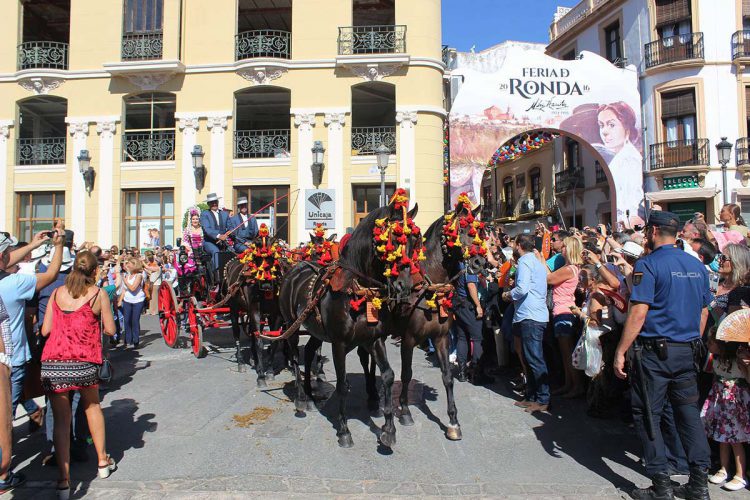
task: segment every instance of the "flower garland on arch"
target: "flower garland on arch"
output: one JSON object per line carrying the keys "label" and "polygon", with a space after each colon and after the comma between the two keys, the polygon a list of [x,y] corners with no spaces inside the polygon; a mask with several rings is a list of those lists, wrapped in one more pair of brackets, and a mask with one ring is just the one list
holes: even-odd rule
{"label": "flower garland on arch", "polygon": [[266,224],[260,224],[258,235],[260,239],[260,245],[254,241],[248,247],[239,257],[240,262],[245,265],[247,274],[253,279],[257,281],[272,281],[278,278],[278,272],[282,255],[282,248],[276,241],[268,245],[269,230]]}
{"label": "flower garland on arch", "polygon": [[308,242],[301,260],[310,261],[316,256],[320,256],[315,262],[323,266],[327,265],[333,261],[333,243],[325,239],[325,227],[319,222],[314,229],[316,238],[321,238],[321,242],[317,243],[313,241]]}

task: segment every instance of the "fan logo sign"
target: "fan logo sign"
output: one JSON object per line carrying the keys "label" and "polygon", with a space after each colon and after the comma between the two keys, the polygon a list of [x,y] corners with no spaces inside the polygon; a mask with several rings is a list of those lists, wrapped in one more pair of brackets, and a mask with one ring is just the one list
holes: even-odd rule
{"label": "fan logo sign", "polygon": [[332,228],[335,224],[334,220],[335,212],[335,190],[331,189],[307,189],[305,192],[305,229],[314,229],[317,224],[321,224],[327,228]]}

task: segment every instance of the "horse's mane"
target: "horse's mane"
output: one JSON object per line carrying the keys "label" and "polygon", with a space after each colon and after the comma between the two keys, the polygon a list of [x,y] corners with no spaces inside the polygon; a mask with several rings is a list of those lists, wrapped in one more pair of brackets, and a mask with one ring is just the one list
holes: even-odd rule
{"label": "horse's mane", "polygon": [[390,206],[384,207],[380,207],[372,211],[358,224],[344,248],[341,255],[341,262],[351,268],[359,270],[368,275],[374,274],[374,265],[383,266],[377,258],[373,243],[373,230],[375,226],[375,220],[387,217],[390,212]]}

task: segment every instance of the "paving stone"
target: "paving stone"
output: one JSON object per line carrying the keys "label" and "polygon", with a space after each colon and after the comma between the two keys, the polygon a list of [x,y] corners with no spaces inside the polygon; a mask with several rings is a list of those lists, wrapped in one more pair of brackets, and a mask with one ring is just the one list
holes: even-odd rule
{"label": "paving stone", "polygon": [[331,493],[340,494],[359,494],[364,493],[364,489],[362,483],[358,481],[352,481],[332,480],[328,479],[326,483]]}

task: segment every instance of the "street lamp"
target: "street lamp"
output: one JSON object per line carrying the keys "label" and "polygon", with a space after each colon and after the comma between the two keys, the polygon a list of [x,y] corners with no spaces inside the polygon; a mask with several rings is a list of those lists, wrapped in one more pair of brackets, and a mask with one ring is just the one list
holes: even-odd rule
{"label": "street lamp", "polygon": [[381,143],[375,150],[377,165],[380,173],[381,185],[380,193],[381,195],[381,207],[387,204],[385,188],[385,175],[390,157],[390,149]]}
{"label": "street lamp", "polygon": [[322,141],[315,141],[312,150],[312,156],[313,160],[311,168],[312,172],[313,185],[317,189],[322,182],[322,176],[324,168],[324,156],[325,150]]}
{"label": "street lamp", "polygon": [[195,145],[191,154],[192,157],[194,174],[195,184],[197,191],[201,192],[205,185],[205,181],[207,170],[204,164],[204,158],[205,154],[201,145]]}
{"label": "street lamp", "polygon": [[78,160],[79,164],[79,170],[83,177],[86,191],[90,195],[93,189],[94,185],[95,173],[94,169],[90,165],[91,158],[88,150],[84,149],[79,152]]}
{"label": "street lamp", "polygon": [[732,145],[731,143],[727,141],[727,137],[722,137],[722,139],[716,146],[719,162],[721,165],[723,189],[723,199],[725,205],[729,203],[729,194],[727,190],[727,166],[730,160]]}

